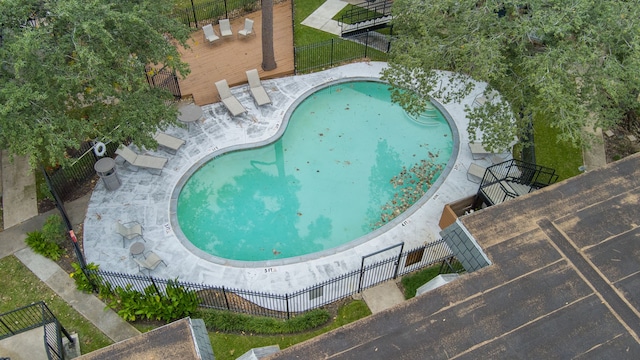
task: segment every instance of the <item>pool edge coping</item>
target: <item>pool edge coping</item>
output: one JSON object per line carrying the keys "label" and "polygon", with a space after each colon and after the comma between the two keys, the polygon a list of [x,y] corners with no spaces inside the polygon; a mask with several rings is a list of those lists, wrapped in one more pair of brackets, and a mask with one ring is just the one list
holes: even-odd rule
{"label": "pool edge coping", "polygon": [[362,236],[332,248],[308,254],[280,259],[252,261],[225,259],[208,253],[192,244],[184,234],[179,225],[177,217],[177,203],[179,195],[187,180],[204,165],[217,157],[227,153],[261,147],[269,145],[281,138],[286,130],[291,115],[298,105],[314,93],[325,88],[346,82],[361,81],[368,81],[389,84],[378,77],[353,76],[328,81],[313,87],[303,93],[292,102],[283,115],[277,131],[267,139],[243,144],[232,145],[221,149],[217,149],[210,154],[196,161],[179,179],[172,190],[169,205],[169,222],[173,232],[180,243],[195,256],[201,259],[215,264],[239,268],[261,268],[275,266],[290,265],[318,259],[347,251],[368,242],[401,225],[432,198],[453,169],[458,157],[460,140],[457,125],[449,113],[439,101],[430,96],[431,102],[443,116],[451,129],[453,141],[451,155],[438,178],[418,201],[395,218],[379,228]]}

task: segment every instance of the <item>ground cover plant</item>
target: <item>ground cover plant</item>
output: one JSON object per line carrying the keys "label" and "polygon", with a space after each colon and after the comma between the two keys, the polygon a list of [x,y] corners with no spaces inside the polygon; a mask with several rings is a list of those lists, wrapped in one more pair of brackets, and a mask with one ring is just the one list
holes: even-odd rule
{"label": "ground cover plant", "polygon": [[216,359],[221,360],[233,360],[252,348],[274,345],[278,345],[282,349],[307,340],[319,335],[370,315],[370,311],[364,302],[360,300],[348,302],[339,307],[336,312],[332,315],[332,321],[328,324],[318,329],[301,333],[288,335],[272,335],[268,336],[258,335],[246,331],[238,333],[211,332],[209,334],[212,346],[215,352]]}
{"label": "ground cover plant", "polygon": [[402,290],[406,300],[415,297],[417,289],[440,274],[440,265],[436,265],[416,272],[411,274],[404,275],[401,280]]}
{"label": "ground cover plant", "polygon": [[559,176],[557,181],[561,181],[580,174],[579,167],[583,165],[583,157],[582,150],[569,143],[558,140],[558,129],[551,127],[546,123],[538,121],[534,120],[534,136],[536,163],[542,166],[553,168]]}
{"label": "ground cover plant", "polygon": [[43,300],[69,333],[77,333],[79,336],[81,352],[84,354],[110,345],[112,341],[97,328],[50,289],[47,285],[42,282],[13,255],[0,259],[0,290],[0,312],[4,313],[35,302]]}

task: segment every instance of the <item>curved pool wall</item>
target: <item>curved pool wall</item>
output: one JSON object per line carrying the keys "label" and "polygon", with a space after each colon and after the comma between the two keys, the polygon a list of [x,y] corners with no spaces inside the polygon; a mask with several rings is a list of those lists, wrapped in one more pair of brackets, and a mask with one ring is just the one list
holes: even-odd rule
{"label": "curved pool wall", "polygon": [[350,77],[331,81],[312,88],[308,90],[294,100],[285,113],[282,122],[274,135],[267,139],[253,143],[239,144],[216,150],[193,164],[180,179],[172,192],[170,204],[170,220],[172,229],[183,246],[197,256],[214,263],[240,267],[254,267],[277,266],[291,264],[308,261],[339,253],[367,242],[374,238],[403,223],[433,196],[450,173],[458,156],[460,142],[457,126],[448,111],[437,101],[431,98],[431,103],[437,108],[447,122],[452,134],[452,151],[449,159],[438,178],[424,195],[408,209],[381,227],[358,238],[347,242],[341,245],[317,252],[285,258],[260,261],[248,261],[227,259],[210,254],[195,246],[186,236],[180,227],[177,215],[178,198],[182,189],[191,176],[210,161],[221,155],[235,151],[251,149],[269,145],[279,140],[285,132],[292,114],[301,103],[314,93],[325,88],[345,83],[364,81],[383,83],[379,78],[363,77]]}

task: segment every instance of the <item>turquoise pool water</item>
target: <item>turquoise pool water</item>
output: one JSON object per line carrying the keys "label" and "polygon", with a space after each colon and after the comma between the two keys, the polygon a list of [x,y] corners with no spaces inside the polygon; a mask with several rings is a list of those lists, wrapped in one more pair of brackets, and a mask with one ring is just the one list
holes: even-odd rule
{"label": "turquoise pool water", "polygon": [[271,145],[223,154],[208,162],[190,176],[180,191],[177,204],[177,218],[181,231],[194,246],[214,256],[230,260],[259,261],[288,258],[314,253],[344,245],[369,233],[378,227],[383,206],[390,201],[398,190],[389,181],[399,173],[433,154],[438,154],[436,162],[444,166],[450,158],[453,146],[452,131],[442,114],[434,107],[417,120],[411,119],[400,106],[391,103],[387,84],[370,81],[358,81],[333,85],[314,92],[299,104],[293,112],[282,137]]}

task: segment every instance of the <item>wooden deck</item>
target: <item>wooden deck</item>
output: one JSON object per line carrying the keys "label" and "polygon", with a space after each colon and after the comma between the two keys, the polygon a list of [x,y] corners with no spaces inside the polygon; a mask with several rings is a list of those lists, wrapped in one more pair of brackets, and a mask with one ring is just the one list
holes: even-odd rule
{"label": "wooden deck", "polygon": [[[294,74],[292,14],[291,1],[286,1],[274,6],[273,15],[274,50],[277,66],[275,70],[266,72],[262,70],[262,50],[261,45],[262,11],[257,11],[246,16],[254,21],[254,30],[256,34],[245,38],[237,37],[237,31],[244,27],[244,17],[232,20],[231,24],[234,34],[232,38],[221,39],[210,44],[204,40],[202,29],[195,31],[188,43],[191,48],[185,49],[179,48],[183,60],[190,65],[191,72],[187,78],[179,80],[182,97],[192,96],[194,101],[198,105],[210,104],[219,101],[215,82],[225,78],[231,87],[247,83],[245,71],[255,68],[259,71],[261,79],[275,78]],[[219,29],[216,23],[214,29],[219,36]]]}

